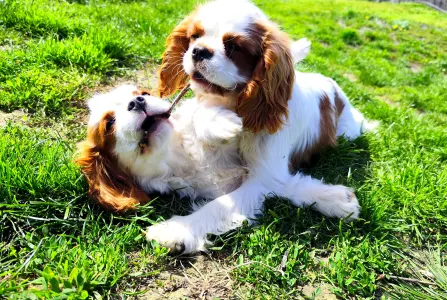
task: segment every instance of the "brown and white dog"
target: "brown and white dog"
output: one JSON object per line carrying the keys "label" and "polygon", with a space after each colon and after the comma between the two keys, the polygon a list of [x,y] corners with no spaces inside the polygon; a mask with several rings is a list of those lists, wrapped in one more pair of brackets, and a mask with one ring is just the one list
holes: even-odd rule
{"label": "brown and white dog", "polygon": [[79,154],[77,161],[89,184],[90,196],[106,209],[117,212],[122,212],[149,201],[148,193],[157,192],[162,194],[175,192],[182,197],[194,199],[213,199],[236,189],[241,183],[246,171],[241,162],[237,147],[237,139],[242,129],[241,119],[232,111],[218,107],[203,107],[194,100],[187,101],[171,114],[169,113],[170,103],[159,98],[149,95],[147,91],[142,91],[131,85],[123,85],[107,93],[95,95],[88,103],[90,114],[87,139],[79,144]]}
{"label": "brown and white dog", "polygon": [[350,139],[358,137],[366,123],[362,114],[350,105],[348,98],[334,81],[319,74],[295,72],[292,44],[286,34],[249,0],[218,0],[199,7],[174,28],[167,40],[167,46],[160,71],[159,94],[164,97],[172,94],[190,81],[198,103],[207,107],[224,107],[234,111],[242,118],[244,130],[239,140],[239,151],[249,170],[248,177],[238,189],[214,200],[187,216],[175,218],[148,228],[147,238],[156,240],[166,246],[185,245],[185,252],[193,252],[203,249],[207,234],[219,234],[240,226],[244,220],[253,220],[262,210],[264,196],[272,193],[289,199],[295,206],[312,206],[326,216],[355,220],[359,215],[360,207],[356,197],[350,188],[339,185],[330,185],[297,172],[298,165],[323,147],[336,145],[337,137],[342,135]]}

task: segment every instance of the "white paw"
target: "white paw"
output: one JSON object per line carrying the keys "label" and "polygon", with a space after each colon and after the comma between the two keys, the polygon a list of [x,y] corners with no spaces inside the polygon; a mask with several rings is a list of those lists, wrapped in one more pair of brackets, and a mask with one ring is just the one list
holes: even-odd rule
{"label": "white paw", "polygon": [[206,241],[204,237],[198,237],[194,236],[189,228],[182,223],[182,217],[172,217],[170,220],[148,227],[146,234],[147,241],[154,240],[163,246],[169,249],[171,254],[190,253],[205,251],[205,245]]}
{"label": "white paw", "polygon": [[356,197],[352,189],[346,187],[341,185],[336,185],[332,186],[325,186],[325,188],[318,197],[320,201],[317,201],[317,209],[324,214],[328,216],[333,217],[344,218],[348,222],[352,221],[358,218],[360,211],[360,206]]}
{"label": "white paw", "polygon": [[216,138],[221,140],[226,141],[234,138],[242,132],[243,128],[242,119],[236,115],[233,111],[223,111],[218,114],[214,119],[212,125],[215,127],[211,129],[213,133]]}
{"label": "white paw", "polygon": [[220,109],[205,126],[201,126],[207,129],[200,132],[197,129],[197,134],[199,139],[203,142],[210,144],[219,144],[224,143],[235,138],[241,133],[243,129],[242,120],[237,114],[232,111],[225,109]]}

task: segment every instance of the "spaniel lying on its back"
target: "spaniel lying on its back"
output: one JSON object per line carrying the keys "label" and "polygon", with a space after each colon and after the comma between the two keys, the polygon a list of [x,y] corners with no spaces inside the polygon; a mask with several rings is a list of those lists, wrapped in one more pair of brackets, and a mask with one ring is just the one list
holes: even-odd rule
{"label": "spaniel lying on its back", "polygon": [[138,90],[135,86],[119,86],[110,92],[93,97],[89,102],[90,114],[87,139],[79,144],[80,154],[77,160],[90,186],[90,195],[107,209],[119,212],[130,209],[139,203],[146,203],[149,199],[146,193],[152,192],[169,193],[175,191],[182,197],[211,199],[232,191],[240,185],[245,172],[237,151],[237,136],[242,129],[241,119],[233,112],[223,108],[202,106],[193,100],[189,100],[171,115],[168,113],[170,103]]}

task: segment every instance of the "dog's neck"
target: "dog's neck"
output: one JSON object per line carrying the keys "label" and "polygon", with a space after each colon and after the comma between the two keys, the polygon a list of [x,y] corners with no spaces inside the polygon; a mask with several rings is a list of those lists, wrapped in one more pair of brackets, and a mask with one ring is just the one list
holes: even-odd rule
{"label": "dog's neck", "polygon": [[197,98],[198,102],[206,106],[219,106],[224,107],[235,112],[236,111],[237,97],[237,93],[235,92],[227,93],[223,95],[213,94],[209,93],[205,93],[201,91],[194,90],[195,94]]}

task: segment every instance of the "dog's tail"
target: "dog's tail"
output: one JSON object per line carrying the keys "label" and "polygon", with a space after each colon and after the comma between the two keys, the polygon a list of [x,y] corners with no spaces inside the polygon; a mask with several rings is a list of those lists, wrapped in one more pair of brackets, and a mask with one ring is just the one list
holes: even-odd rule
{"label": "dog's tail", "polygon": [[311,42],[307,39],[303,38],[297,41],[296,41],[291,44],[291,49],[294,60],[294,63],[297,63],[301,61],[306,58],[310,51],[311,46]]}

